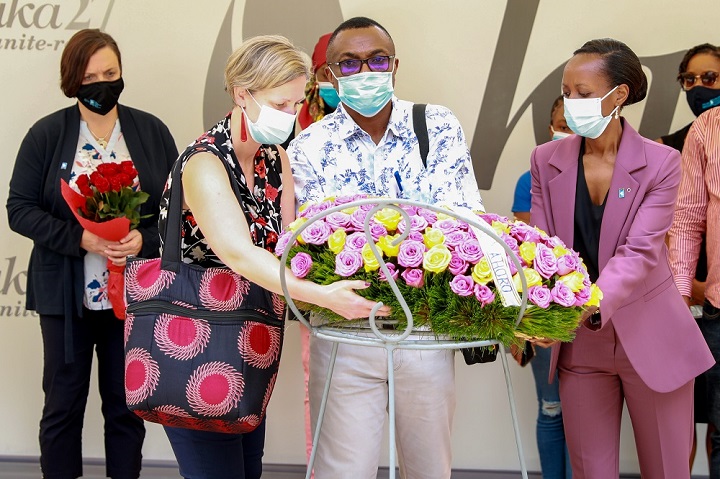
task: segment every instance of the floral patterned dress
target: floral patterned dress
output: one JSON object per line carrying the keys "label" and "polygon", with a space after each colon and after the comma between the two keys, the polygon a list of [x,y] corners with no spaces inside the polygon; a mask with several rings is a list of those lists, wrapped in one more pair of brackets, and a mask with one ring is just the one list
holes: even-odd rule
{"label": "floral patterned dress", "polygon": [[[282,177],[281,160],[276,145],[261,145],[254,158],[254,187],[252,192],[248,186],[245,174],[240,167],[232,145],[230,130],[230,114],[200,137],[183,152],[178,161],[183,161],[183,169],[188,159],[197,153],[206,152],[212,153],[228,164],[232,173],[231,181],[235,182],[240,192],[239,200],[246,217],[254,244],[268,250],[273,251],[282,227],[281,215]],[[205,267],[225,266],[211,249],[189,210],[184,210],[181,223],[181,247],[183,261]],[[161,201],[159,227],[162,242],[162,233],[165,229],[169,196],[172,186],[169,181]]]}

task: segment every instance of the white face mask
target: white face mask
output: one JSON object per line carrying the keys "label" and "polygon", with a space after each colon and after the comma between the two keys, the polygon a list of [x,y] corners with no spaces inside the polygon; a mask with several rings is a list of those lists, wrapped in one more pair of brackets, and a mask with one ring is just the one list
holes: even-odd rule
{"label": "white face mask", "polygon": [[602,115],[602,106],[601,102],[609,95],[619,87],[616,86],[601,98],[584,98],[576,99],[564,98],[564,115],[569,128],[575,133],[586,138],[595,139],[599,137],[604,131],[611,120],[614,113],[618,110],[619,105],[606,117]]}
{"label": "white face mask", "polygon": [[244,108],[241,107],[245,115],[247,122],[247,129],[253,139],[260,144],[279,144],[285,141],[293,130],[295,124],[296,114],[290,114],[258,103],[249,91],[247,92],[260,108],[260,113],[256,122],[251,121]]}
{"label": "white face mask", "polygon": [[571,135],[571,134],[564,132],[559,131],[555,131],[553,127],[551,125],[550,128],[553,134],[552,135],[552,140],[560,140],[565,138]]}

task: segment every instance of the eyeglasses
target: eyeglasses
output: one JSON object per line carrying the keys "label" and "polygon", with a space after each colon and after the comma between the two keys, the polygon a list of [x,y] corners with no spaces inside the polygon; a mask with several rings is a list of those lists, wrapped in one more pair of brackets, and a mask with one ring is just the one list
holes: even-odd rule
{"label": "eyeglasses", "polygon": [[688,90],[693,87],[696,83],[699,78],[703,86],[707,87],[711,87],[715,84],[720,74],[717,72],[712,71],[708,71],[701,74],[695,75],[692,73],[683,73],[678,75],[677,79],[681,86],[683,90]]}
{"label": "eyeglasses", "polygon": [[371,72],[387,72],[391,67],[391,60],[396,56],[394,55],[383,56],[379,55],[364,60],[356,59],[349,59],[338,62],[328,62],[328,65],[338,65],[341,75],[347,76],[359,73],[361,71],[363,63],[367,65]]}

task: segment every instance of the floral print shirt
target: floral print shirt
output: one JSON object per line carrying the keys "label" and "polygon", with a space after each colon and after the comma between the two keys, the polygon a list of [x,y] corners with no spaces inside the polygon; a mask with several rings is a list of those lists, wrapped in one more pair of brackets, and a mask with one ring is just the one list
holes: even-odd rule
{"label": "floral print shirt", "polygon": [[[120,163],[124,161],[132,161],[121,130],[119,121],[117,121],[111,134],[106,148],[102,148],[90,131],[86,122],[81,120],[79,138],[70,178],[69,186],[79,192],[75,184],[78,176],[93,173],[101,163]],[[106,292],[109,274],[107,266],[107,258],[95,253],[87,252],[84,257],[84,282],[85,286],[83,303],[85,307],[91,310],[104,310],[113,308]],[[139,189],[139,180],[137,176],[134,180],[133,189]]]}
{"label": "floral print shirt", "polygon": [[[250,192],[245,174],[240,167],[232,145],[230,126],[231,113],[225,118],[195,141],[182,153],[178,161],[182,161],[184,167],[188,159],[198,152],[210,152],[228,164],[232,173],[231,179],[238,188],[240,195],[239,201],[245,213],[253,242],[258,246],[273,251],[282,227],[281,215],[282,175],[281,160],[276,145],[262,145],[255,154],[254,172],[254,188]],[[208,245],[190,210],[183,210],[180,227],[182,258],[185,263],[199,264],[204,267],[225,266]],[[162,242],[166,224],[169,196],[173,182],[169,178],[161,201],[159,227]]]}
{"label": "floral print shirt", "polygon": [[340,104],[335,112],[308,127],[289,145],[288,152],[293,172],[297,200],[302,204],[308,201],[318,201],[337,194],[347,195],[362,194],[410,199],[431,204],[444,203],[484,211],[469,152],[461,125],[451,111],[442,106],[426,105],[426,118],[430,145],[426,168],[422,162],[412,120],[412,103],[393,97],[391,115],[386,132],[379,143],[375,144],[370,135],[359,127]]}

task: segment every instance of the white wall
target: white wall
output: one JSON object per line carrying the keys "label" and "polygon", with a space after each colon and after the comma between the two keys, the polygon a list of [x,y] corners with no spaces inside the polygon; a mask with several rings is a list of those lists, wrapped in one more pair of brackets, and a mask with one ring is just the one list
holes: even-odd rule
{"label": "white wall", "polygon": [[[366,15],[381,22],[395,38],[400,67],[397,76],[398,97],[447,105],[458,115],[471,142],[485,94],[511,101],[511,117],[540,81],[562,64],[586,39],[610,36],[625,41],[641,57],[654,57],[673,53],[707,41],[716,43],[720,13],[714,0],[698,0],[690,7],[671,0],[609,0],[605,2],[542,0],[538,6],[516,88],[486,89],[497,42],[506,9],[506,2],[471,0],[304,0],[235,0],[231,20],[233,47],[241,43],[244,25],[266,33],[284,33],[311,52],[318,35],[333,29],[340,17]],[[120,101],[156,114],[168,124],[180,149],[204,131],[203,107],[212,96],[224,108],[218,70],[211,72],[212,84],[205,95],[208,68],[220,29],[232,0],[201,2],[186,0],[50,0],[44,1],[0,0],[0,150],[6,154],[0,165],[0,182],[7,184],[20,141],[33,121],[71,103],[58,89],[60,46],[75,32],[71,20],[104,29],[116,38],[122,51],[126,88]],[[0,212],[0,241],[4,252],[0,259],[0,360],[2,377],[0,455],[38,455],[37,426],[42,403],[40,380],[42,355],[38,322],[31,314],[14,308],[24,303],[24,275],[31,243],[9,231],[4,208]],[[458,406],[454,436],[455,468],[514,469],[518,467],[500,363],[468,367],[458,358]],[[304,461],[302,386],[297,323],[288,327],[280,377],[269,411],[266,462],[300,464]],[[528,168],[529,153],[535,142],[531,108],[522,114],[502,151],[491,189],[482,192],[488,210],[508,215],[516,177]],[[540,469],[534,435],[536,404],[531,371],[512,366],[528,466]],[[85,453],[89,458],[103,456],[98,396],[93,385],[86,422]],[[172,453],[160,427],[150,424],[144,454],[147,459],[171,459]],[[638,472],[631,430],[623,428],[621,471]],[[671,121],[672,132],[693,118],[678,88],[677,107]],[[624,111],[630,123],[639,125],[646,102]],[[256,13],[265,8],[264,18],[244,18],[244,11]],[[694,472],[707,473],[706,461],[699,458]],[[476,163],[484,160],[480,150],[472,150]],[[36,49],[40,38],[47,42],[43,50]],[[6,188],[1,189],[0,201],[5,202]],[[496,122],[508,123],[508,118],[497,118]],[[32,37],[35,48],[27,49]]]}

